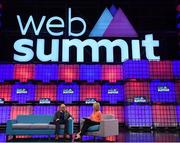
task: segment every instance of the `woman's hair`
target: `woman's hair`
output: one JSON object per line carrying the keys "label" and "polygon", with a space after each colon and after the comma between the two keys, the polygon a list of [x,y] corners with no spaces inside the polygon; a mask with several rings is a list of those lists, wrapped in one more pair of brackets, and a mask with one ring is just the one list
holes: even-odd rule
{"label": "woman's hair", "polygon": [[96,111],[100,111],[100,103],[99,102],[95,102],[94,104],[93,102],[93,110]]}

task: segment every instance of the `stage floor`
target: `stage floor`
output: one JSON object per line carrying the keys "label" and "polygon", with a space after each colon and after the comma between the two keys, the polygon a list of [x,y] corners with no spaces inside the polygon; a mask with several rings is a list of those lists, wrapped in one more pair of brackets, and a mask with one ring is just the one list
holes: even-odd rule
{"label": "stage floor", "polygon": [[[96,140],[96,142],[179,142],[180,140],[180,136],[179,131],[175,130],[167,131],[151,131],[133,130],[134,131],[121,130],[118,136],[114,136],[106,138],[102,138],[98,137]],[[46,136],[35,136],[31,137],[25,136],[17,136],[17,138],[10,141],[17,142],[55,142],[53,135],[50,139]],[[84,136],[82,140],[82,142],[94,142],[94,138],[91,136]],[[0,142],[4,142],[6,141],[6,137],[5,132],[6,131],[2,130],[0,132]],[[71,140],[67,140],[61,139],[57,142],[71,142]]]}

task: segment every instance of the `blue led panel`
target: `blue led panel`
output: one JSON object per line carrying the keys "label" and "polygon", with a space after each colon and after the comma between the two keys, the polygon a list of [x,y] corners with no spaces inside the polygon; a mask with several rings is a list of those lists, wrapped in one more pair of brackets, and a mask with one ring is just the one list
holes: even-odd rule
{"label": "blue led panel", "polygon": [[96,80],[101,80],[101,65],[86,65],[82,64],[81,66],[80,64],[80,80],[87,80],[89,82],[94,82]]}
{"label": "blue led panel", "polygon": [[72,101],[79,101],[80,92],[79,89],[79,85],[78,85],[74,83],[75,84],[62,84],[58,85],[57,98],[57,100],[62,101],[64,101],[64,103],[72,103]]}

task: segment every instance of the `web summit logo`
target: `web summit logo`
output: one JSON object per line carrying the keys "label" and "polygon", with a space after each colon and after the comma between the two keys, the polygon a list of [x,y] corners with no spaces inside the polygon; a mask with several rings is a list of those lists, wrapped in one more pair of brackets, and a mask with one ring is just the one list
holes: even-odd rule
{"label": "web summit logo", "polygon": [[106,8],[99,19],[91,32],[89,36],[92,37],[138,37],[138,35],[131,23],[130,23],[128,19],[120,7],[118,10],[113,4],[109,10]]}
{"label": "web summit logo", "polygon": [[[119,53],[121,56],[121,63],[129,59],[129,51],[132,51],[132,59],[141,59],[141,48],[145,48],[145,53],[148,60],[160,60],[160,56],[156,56],[154,52],[155,48],[159,47],[159,40],[153,40],[153,34],[146,34],[144,40],[139,40],[138,35],[134,28],[120,7],[118,10],[114,5],[109,9],[105,8],[105,9],[90,33],[88,38],[82,41],[79,37],[83,36],[86,32],[87,26],[86,21],[81,17],[72,17],[72,9],[68,7],[67,22],[68,23],[64,23],[64,20],[58,16],[54,16],[48,19],[43,15],[38,25],[31,14],[27,21],[23,21],[20,15],[17,15],[17,19],[22,38],[15,41],[14,46],[13,45],[15,52],[13,57],[14,61],[23,62],[28,62],[32,61],[35,56],[39,61],[44,62],[70,62],[70,48],[76,47],[76,51],[77,57],[76,62],[84,62],[84,51],[87,46],[91,48],[91,52],[92,62],[101,62],[99,59],[100,55],[99,50],[100,46],[106,49],[106,55],[101,55],[105,57],[107,63],[114,63],[114,48],[119,48],[121,52]],[[46,30],[46,33],[52,36],[51,43],[51,49],[49,54],[45,53],[47,47],[45,44],[46,39],[39,38],[44,24],[46,28],[43,32]],[[80,31],[73,32],[72,25],[75,21],[82,27]],[[67,26],[68,31],[67,35],[72,39],[63,39],[64,31],[66,25]],[[128,42],[122,39],[116,37],[131,37],[131,42]],[[31,37],[34,32],[33,39],[29,39],[26,38],[28,31],[31,31]],[[115,37],[116,39],[112,40],[108,39],[108,37]],[[97,40],[97,37],[102,37],[101,40]],[[61,60],[59,54],[62,54],[62,59]],[[34,39],[37,38],[35,41]]]}

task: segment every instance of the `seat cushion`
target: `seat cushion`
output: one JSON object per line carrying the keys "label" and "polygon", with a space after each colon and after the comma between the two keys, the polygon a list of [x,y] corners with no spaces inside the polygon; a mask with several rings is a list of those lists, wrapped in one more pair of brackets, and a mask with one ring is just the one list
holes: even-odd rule
{"label": "seat cushion", "polygon": [[112,115],[108,114],[103,114],[102,117],[104,119],[114,119],[116,118]]}
{"label": "seat cushion", "polygon": [[13,124],[12,127],[14,129],[30,129],[31,124],[29,123],[23,124],[25,123],[16,123],[18,124]]}
{"label": "seat cushion", "polygon": [[89,133],[90,132],[99,131],[100,127],[100,125],[95,125],[88,128]]}
{"label": "seat cushion", "polygon": [[[49,125],[49,129],[51,129],[55,130],[55,125],[51,124]],[[60,129],[64,129],[65,127],[64,123],[63,125],[62,123],[60,126]]]}
{"label": "seat cushion", "polygon": [[17,122],[20,123],[41,123],[39,124],[43,123],[47,124],[48,123],[53,122],[53,116],[47,115],[18,115],[17,118]]}
{"label": "seat cushion", "polygon": [[[31,130],[39,130],[46,129],[44,130],[53,129],[54,130],[55,129],[55,125],[51,124],[39,123],[36,124],[36,123],[31,124],[33,123],[15,123],[17,124],[13,124],[12,128],[15,129],[19,129],[24,130],[22,129]],[[63,129],[64,129],[64,125],[60,125],[60,128]]]}

